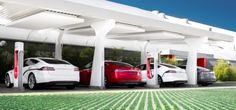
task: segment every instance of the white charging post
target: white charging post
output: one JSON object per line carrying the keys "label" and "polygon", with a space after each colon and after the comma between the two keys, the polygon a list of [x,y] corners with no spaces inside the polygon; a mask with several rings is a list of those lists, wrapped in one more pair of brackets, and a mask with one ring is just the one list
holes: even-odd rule
{"label": "white charging post", "polygon": [[20,90],[24,90],[23,83],[23,69],[24,53],[24,43],[22,42],[15,42],[14,57],[14,75],[13,73],[14,77],[14,88],[18,88]]}
{"label": "white charging post", "polygon": [[[147,87],[155,88],[159,88],[158,79],[158,72],[157,74],[158,68],[158,59],[159,55],[158,57],[158,52],[156,53],[148,53],[147,58],[147,63],[146,61],[147,65],[146,67],[147,71]],[[151,59],[153,59],[154,66],[153,71],[150,69]]]}

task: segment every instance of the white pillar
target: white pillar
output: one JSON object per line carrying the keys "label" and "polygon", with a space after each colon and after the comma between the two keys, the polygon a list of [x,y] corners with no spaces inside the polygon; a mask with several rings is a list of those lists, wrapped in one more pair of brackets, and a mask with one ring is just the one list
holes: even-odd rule
{"label": "white pillar", "polygon": [[62,40],[64,33],[64,29],[59,29],[59,35],[56,40],[55,47],[55,58],[58,59],[62,59]]}
{"label": "white pillar", "polygon": [[186,71],[187,71],[188,80],[188,84],[191,85],[197,85],[197,50],[193,49],[194,50],[190,50],[188,54],[187,63]]}
{"label": "white pillar", "polygon": [[147,49],[149,42],[150,41],[146,41],[141,49],[141,64],[145,64],[146,63],[147,53]]}
{"label": "white pillar", "polygon": [[154,58],[154,62],[153,77],[151,79],[147,78],[147,86],[153,88],[159,88],[158,79],[158,72],[157,74],[158,70],[158,53],[160,52],[155,52],[157,53],[152,53],[151,56],[152,57]]}
{"label": "white pillar", "polygon": [[105,20],[107,21],[103,21],[92,23],[91,26],[94,30],[96,35],[95,48],[93,62],[92,69],[92,73],[91,77],[90,86],[95,87],[103,88],[105,87],[104,82],[104,50],[105,38],[106,36],[109,32],[115,25],[115,21],[113,20]]}
{"label": "white pillar", "polygon": [[189,47],[189,51],[188,55],[187,62],[186,70],[188,78],[188,84],[193,86],[197,85],[197,52],[199,48],[201,48],[202,45],[208,41],[208,38],[206,37],[203,37],[199,38],[189,38],[185,40],[185,41]]}
{"label": "white pillar", "polygon": [[15,42],[14,57],[14,68],[13,73],[14,83],[14,87],[16,88],[20,88],[18,89],[23,90],[23,70],[24,54],[24,43],[22,42]]}

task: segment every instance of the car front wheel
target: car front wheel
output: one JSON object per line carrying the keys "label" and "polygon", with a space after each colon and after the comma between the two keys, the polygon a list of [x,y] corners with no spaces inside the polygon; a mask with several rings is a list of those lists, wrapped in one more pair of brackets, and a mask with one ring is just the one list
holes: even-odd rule
{"label": "car front wheel", "polygon": [[8,73],[5,77],[5,84],[7,88],[12,88],[13,87],[13,83],[11,83],[9,74]]}
{"label": "car front wheel", "polygon": [[34,74],[30,74],[28,80],[28,85],[29,89],[33,90],[37,88],[36,78],[35,78]]}

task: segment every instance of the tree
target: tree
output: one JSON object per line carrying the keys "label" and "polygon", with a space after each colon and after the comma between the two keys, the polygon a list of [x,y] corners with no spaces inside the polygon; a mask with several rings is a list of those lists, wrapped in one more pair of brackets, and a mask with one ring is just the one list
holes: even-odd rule
{"label": "tree", "polygon": [[84,67],[84,65],[88,64],[88,63],[93,61],[94,49],[95,48],[87,47],[85,48],[80,52],[79,57],[79,63],[80,61],[79,67]]}
{"label": "tree", "polygon": [[113,49],[108,49],[106,53],[105,58],[107,60],[120,61],[122,61],[123,55],[122,57],[123,51],[122,47],[121,49],[117,48],[111,48]]}

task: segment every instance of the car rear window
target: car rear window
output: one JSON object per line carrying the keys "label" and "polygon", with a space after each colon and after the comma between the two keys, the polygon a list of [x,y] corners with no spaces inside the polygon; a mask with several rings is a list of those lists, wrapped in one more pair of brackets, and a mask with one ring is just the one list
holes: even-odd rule
{"label": "car rear window", "polygon": [[133,66],[127,63],[119,62],[113,62],[115,65],[123,67],[133,67]]}
{"label": "car rear window", "polygon": [[185,69],[186,69],[186,66],[179,66],[180,68]]}
{"label": "car rear window", "polygon": [[44,59],[42,58],[40,59],[49,64],[69,64],[69,63],[61,60],[53,59]]}
{"label": "car rear window", "polygon": [[201,67],[198,67],[199,70],[204,71],[211,71],[209,69]]}

